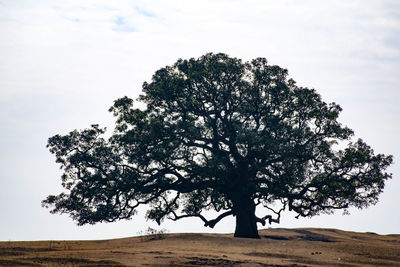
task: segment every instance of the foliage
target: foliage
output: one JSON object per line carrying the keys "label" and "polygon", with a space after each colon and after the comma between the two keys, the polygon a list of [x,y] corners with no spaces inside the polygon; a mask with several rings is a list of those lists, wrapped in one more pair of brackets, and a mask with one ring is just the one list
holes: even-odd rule
{"label": "foliage", "polygon": [[139,231],[137,234],[141,236],[155,236],[157,240],[158,239],[161,239],[164,234],[168,233],[168,230],[163,228],[163,229],[158,230],[151,227],[149,227],[144,231]]}
{"label": "foliage", "polygon": [[[341,107],[334,103],[326,104],[315,90],[297,86],[295,82],[287,77],[287,70],[268,64],[266,59],[260,58],[244,63],[239,59],[220,54],[209,53],[197,59],[179,60],[172,66],[168,66],[157,71],[150,82],[143,83],[143,93],[138,100],[146,104],[146,109],[134,108],[135,101],[127,97],[116,100],[110,110],[116,118],[115,131],[109,139],[103,138],[105,130],[96,125],[81,131],[73,131],[66,135],[55,135],[49,139],[48,146],[63,170],[62,183],[67,191],[56,196],[52,195],[43,201],[43,205],[52,207],[52,213],[68,213],[80,224],[129,219],[134,215],[138,206],[150,203],[147,217],[160,223],[166,218],[176,220],[187,217],[197,217],[204,221],[205,226],[213,227],[223,218],[230,215],[236,216],[236,237],[258,237],[256,223],[279,222],[281,212],[286,209],[292,210],[302,217],[309,217],[325,212],[352,207],[363,208],[376,203],[387,179],[392,175],[384,171],[392,163],[392,157],[380,154],[375,155],[372,149],[360,139],[352,141],[353,131],[337,122]],[[202,212],[210,209],[219,212],[219,216],[211,220],[204,217]],[[265,207],[265,216],[255,217],[256,206]],[[281,205],[279,210],[271,209],[277,205]]]}

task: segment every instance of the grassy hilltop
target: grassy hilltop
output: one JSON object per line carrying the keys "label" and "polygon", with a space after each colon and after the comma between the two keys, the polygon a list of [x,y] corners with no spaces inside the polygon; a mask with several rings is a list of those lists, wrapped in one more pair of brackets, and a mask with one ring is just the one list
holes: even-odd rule
{"label": "grassy hilltop", "polygon": [[400,235],[379,235],[372,233],[365,233],[349,232],[332,229],[307,229],[268,229],[259,231],[262,238],[258,240],[235,238],[228,234],[164,234],[109,240],[93,241],[48,241],[0,242],[0,266],[400,266]]}

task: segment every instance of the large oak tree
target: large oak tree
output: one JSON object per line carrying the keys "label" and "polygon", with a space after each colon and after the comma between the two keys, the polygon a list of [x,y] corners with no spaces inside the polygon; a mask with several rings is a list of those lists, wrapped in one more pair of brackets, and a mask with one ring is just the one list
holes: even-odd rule
{"label": "large oak tree", "polygon": [[[66,190],[62,194],[48,196],[43,205],[52,208],[51,213],[68,213],[80,225],[131,218],[139,205],[148,205],[147,217],[160,223],[166,218],[174,220],[189,217],[197,217],[204,221],[205,226],[212,227],[226,216],[234,215],[236,219],[235,237],[258,238],[257,224],[279,222],[281,211],[288,209],[303,217],[309,217],[351,207],[363,208],[376,203],[386,181],[392,176],[385,171],[392,161],[392,157],[374,153],[372,149],[360,139],[352,140],[353,131],[337,122],[341,108],[335,103],[326,104],[315,90],[297,86],[295,82],[287,77],[287,71],[275,65],[268,65],[266,59],[258,58],[248,62],[222,54],[209,53],[197,59],[179,60],[172,66],[168,66],[157,71],[150,82],[143,83],[143,93],[137,101],[145,103],[145,108],[134,108],[135,101],[127,97],[116,100],[110,110],[116,116],[116,127],[110,138],[105,138],[105,129],[95,125],[81,131],[75,130],[66,135],[55,135],[49,139],[48,146],[63,170],[62,183]],[[212,209],[219,213],[214,219],[205,218],[204,211]],[[261,207],[262,216],[255,216],[256,207]]]}

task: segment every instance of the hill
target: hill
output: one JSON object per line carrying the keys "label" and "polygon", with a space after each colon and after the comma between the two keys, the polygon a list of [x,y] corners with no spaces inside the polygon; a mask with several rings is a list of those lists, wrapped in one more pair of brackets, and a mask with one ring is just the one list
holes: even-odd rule
{"label": "hill", "polygon": [[163,234],[110,240],[90,241],[38,241],[0,242],[0,266],[400,266],[400,235],[379,235],[372,233],[365,233],[349,232],[333,229],[307,229],[267,229],[259,231],[262,238],[258,240],[234,238],[228,234]]}

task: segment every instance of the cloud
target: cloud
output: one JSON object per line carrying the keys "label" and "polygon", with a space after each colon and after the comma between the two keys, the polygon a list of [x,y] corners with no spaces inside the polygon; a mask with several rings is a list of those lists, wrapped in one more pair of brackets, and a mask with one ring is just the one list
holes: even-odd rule
{"label": "cloud", "polygon": [[135,7],[135,10],[140,14],[147,17],[154,18],[157,16],[153,13],[145,9],[139,7]]}
{"label": "cloud", "polygon": [[134,32],[137,30],[134,27],[128,24],[127,25],[126,18],[119,16],[117,16],[117,18],[115,20],[116,27],[115,25],[113,28],[114,31],[127,32]]}

